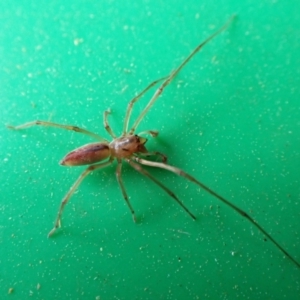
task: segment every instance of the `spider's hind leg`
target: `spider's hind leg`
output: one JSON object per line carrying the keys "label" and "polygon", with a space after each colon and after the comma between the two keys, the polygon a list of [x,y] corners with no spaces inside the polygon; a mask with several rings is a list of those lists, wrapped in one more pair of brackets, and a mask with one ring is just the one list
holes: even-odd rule
{"label": "spider's hind leg", "polygon": [[63,211],[65,206],[68,202],[75,191],[81,183],[85,177],[91,173],[93,171],[98,169],[103,168],[109,165],[113,162],[113,159],[111,159],[105,162],[93,165],[91,165],[84,171],[81,174],[78,178],[74,183],[68,192],[63,199],[60,206],[55,223],[53,229],[49,232],[48,237],[50,237],[53,235],[57,228],[61,227],[61,219]]}

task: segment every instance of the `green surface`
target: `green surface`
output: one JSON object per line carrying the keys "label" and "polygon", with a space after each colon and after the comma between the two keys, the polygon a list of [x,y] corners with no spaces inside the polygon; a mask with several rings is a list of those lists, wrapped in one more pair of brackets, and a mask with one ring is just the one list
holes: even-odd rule
{"label": "green surface", "polygon": [[[66,208],[63,218],[63,228],[50,240],[46,235],[52,227],[60,201],[83,168],[60,167],[57,162],[69,151],[92,140],[85,136],[52,128],[33,128],[17,132],[6,130],[5,124],[18,124],[37,119],[81,126],[107,137],[102,125],[102,111],[111,107],[110,122],[115,131],[121,132],[123,118],[128,101],[152,81],[169,73],[200,42],[226,21],[230,15],[237,12],[238,18],[230,28],[203,49],[164,92],[138,129],[160,129],[160,137],[147,143],[148,148],[166,153],[170,163],[182,168],[248,212],[300,262],[300,209],[299,205],[300,79],[300,25],[298,1],[209,1],[184,0],[145,1],[63,1],[13,1],[0,3],[1,46],[0,131],[1,190],[0,204],[0,299],[269,299],[300,299],[300,270],[245,219],[187,181],[162,171],[152,170],[155,176],[172,188],[197,217],[195,223],[162,191],[128,167],[124,168],[124,181],[139,220],[138,224],[134,224],[116,183],[113,167],[94,173],[85,180]],[[152,91],[135,106],[134,117],[142,109]]]}

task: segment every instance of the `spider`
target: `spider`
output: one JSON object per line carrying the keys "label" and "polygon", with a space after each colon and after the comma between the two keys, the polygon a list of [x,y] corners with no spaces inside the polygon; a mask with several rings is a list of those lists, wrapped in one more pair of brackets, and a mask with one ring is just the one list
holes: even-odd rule
{"label": "spider", "polygon": [[[127,162],[130,166],[138,172],[151,180],[161,188],[179,204],[191,218],[195,220],[196,218],[177,196],[166,186],[149,173],[143,166],[164,169],[182,177],[192,182],[234,210],[249,221],[295,264],[300,268],[300,263],[295,260],[274,238],[247,213],[214,191],[192,176],[180,169],[167,163],[167,158],[164,154],[154,151],[148,151],[145,146],[147,139],[141,135],[147,134],[153,137],[158,135],[157,131],[150,130],[135,134],[138,126],[157,99],[174,78],[198,51],[199,51],[209,42],[228,27],[235,17],[233,15],[223,26],[196,47],[186,59],[173,71],[167,76],[159,79],[151,83],[129,102],[124,120],[123,131],[120,137],[117,137],[108,122],[109,109],[103,113],[103,122],[106,130],[113,140],[109,142],[97,134],[76,126],[58,124],[51,122],[38,120],[30,122],[17,126],[6,125],[8,128],[18,130],[37,125],[54,127],[77,132],[87,135],[97,140],[97,142],[87,144],[76,149],[67,154],[59,163],[64,166],[72,166],[89,165],[80,175],[63,199],[61,203],[53,229],[49,232],[48,237],[51,237],[58,228],[61,227],[61,219],[64,208],[73,194],[85,177],[93,171],[109,166],[116,160],[117,161],[116,176],[120,189],[135,222],[136,218],[134,210],[130,202],[121,177],[122,165],[123,161]],[[129,129],[129,122],[133,106],[145,93],[161,81],[161,84],[133,124]],[[148,159],[151,156],[161,160],[152,161]]]}

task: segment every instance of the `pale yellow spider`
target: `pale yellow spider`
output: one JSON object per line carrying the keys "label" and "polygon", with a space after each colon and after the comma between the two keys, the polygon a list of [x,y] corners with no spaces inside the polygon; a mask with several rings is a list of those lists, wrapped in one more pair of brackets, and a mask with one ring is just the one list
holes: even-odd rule
{"label": "pale yellow spider", "polygon": [[[140,93],[129,102],[124,121],[123,131],[121,136],[117,137],[109,125],[107,118],[109,112],[105,111],[103,116],[104,120],[104,127],[113,139],[111,143],[96,134],[76,126],[63,125],[45,121],[32,121],[16,127],[9,125],[8,128],[17,130],[22,129],[36,125],[49,126],[75,131],[95,138],[98,142],[85,145],[74,150],[69,153],[61,160],[60,164],[66,166],[70,166],[89,165],[84,172],[80,175],[62,201],[58,213],[53,229],[49,232],[48,237],[52,236],[61,223],[61,218],[63,210],[68,201],[82,181],[88,174],[95,170],[103,168],[111,164],[116,159],[117,163],[116,176],[124,198],[131,212],[134,221],[136,220],[135,213],[127,195],[121,176],[122,165],[122,161],[125,161],[138,172],[147,177],[159,186],[175,200],[189,215],[193,219],[197,219],[170,189],[150,174],[143,166],[155,167],[167,170],[185,178],[194,183],[233,209],[242,216],[247,219],[256,227],[284,253],[288,257],[300,268],[300,264],[250,216],[244,211],[218,194],[189,174],[178,168],[167,164],[167,157],[163,154],[159,152],[148,151],[145,146],[147,139],[141,136],[141,134],[148,134],[154,137],[158,135],[158,131],[145,131],[137,135],[135,131],[142,120],[164,89],[199,50],[211,40],[228,27],[234,17],[231,17],[227,23],[194,49],[192,53],[173,71],[167,76],[151,83]],[[135,121],[132,127],[128,131],[128,126],[131,113],[133,106],[147,91],[161,81],[162,83]],[[153,161],[146,159],[151,156],[155,156],[161,159],[162,162]]]}

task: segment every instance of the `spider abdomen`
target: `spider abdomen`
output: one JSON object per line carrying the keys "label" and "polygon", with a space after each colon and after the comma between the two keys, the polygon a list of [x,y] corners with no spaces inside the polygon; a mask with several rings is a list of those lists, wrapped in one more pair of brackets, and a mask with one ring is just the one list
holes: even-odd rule
{"label": "spider abdomen", "polygon": [[103,160],[110,157],[111,155],[111,151],[108,143],[100,142],[102,143],[95,143],[87,144],[72,151],[67,154],[60,162],[61,165],[68,166],[75,166],[92,164]]}

